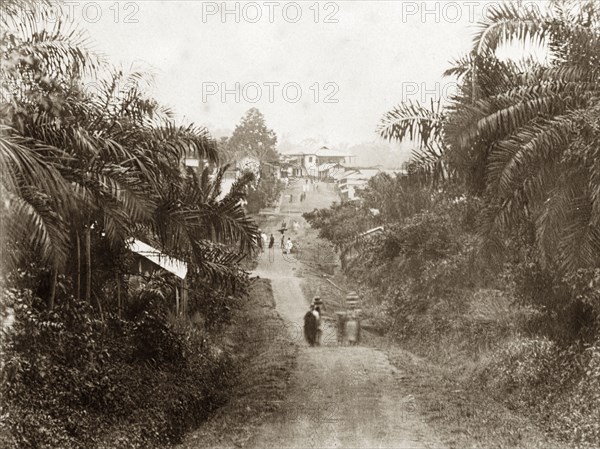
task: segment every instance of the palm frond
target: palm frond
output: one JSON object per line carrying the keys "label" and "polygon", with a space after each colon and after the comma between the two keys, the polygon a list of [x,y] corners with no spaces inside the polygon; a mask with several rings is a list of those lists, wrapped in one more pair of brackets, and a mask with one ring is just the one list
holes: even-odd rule
{"label": "palm frond", "polygon": [[401,141],[408,139],[426,147],[430,141],[441,139],[443,115],[440,111],[440,103],[435,104],[432,102],[429,109],[424,107],[417,102],[410,102],[406,103],[401,103],[386,113],[380,122],[377,128],[377,132],[383,139]]}

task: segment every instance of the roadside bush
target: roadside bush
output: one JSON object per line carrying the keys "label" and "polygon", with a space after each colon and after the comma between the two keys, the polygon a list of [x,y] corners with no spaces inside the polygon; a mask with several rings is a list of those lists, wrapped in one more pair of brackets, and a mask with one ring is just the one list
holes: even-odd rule
{"label": "roadside bush", "polygon": [[337,250],[342,250],[346,246],[355,242],[358,235],[374,227],[378,222],[368,209],[353,202],[345,202],[343,203],[334,203],[329,209],[316,209],[311,212],[304,213],[303,217],[310,223],[312,227],[319,230],[319,237],[331,241]]}
{"label": "roadside bush", "polygon": [[563,396],[562,400],[556,404],[556,431],[562,436],[580,443],[597,444],[600,439],[600,341],[587,348],[579,355],[573,358],[578,362],[581,374],[569,395]]}
{"label": "roadside bush", "polygon": [[207,417],[210,412],[225,401],[227,388],[235,371],[229,354],[219,350],[209,336],[196,331],[192,324],[177,328],[169,324],[160,307],[149,302],[148,307],[131,320],[108,314],[101,321],[87,303],[63,299],[54,311],[40,313],[35,306],[36,298],[31,291],[10,289],[7,295],[15,314],[14,324],[3,336],[1,379],[0,440],[2,447],[13,448],[155,448],[178,442],[186,431]]}
{"label": "roadside bush", "polygon": [[596,270],[581,270],[564,278],[557,270],[550,267],[542,267],[539,263],[529,260],[512,265],[512,275],[516,297],[520,304],[534,306],[540,313],[531,318],[524,328],[532,335],[544,335],[551,339],[568,344],[580,339],[592,342],[598,329],[598,315],[599,311],[596,278]]}
{"label": "roadside bush", "polygon": [[250,187],[246,196],[247,205],[245,206],[249,214],[256,214],[263,208],[272,206],[278,199],[285,186],[283,182],[275,178],[266,176],[260,178],[256,187]]}
{"label": "roadside bush", "polygon": [[[350,204],[313,212],[306,217],[320,229],[320,236],[340,245],[347,262],[341,267],[363,297],[370,298],[364,313],[375,330],[389,335],[398,340],[407,348],[455,373],[469,389],[476,385],[500,402],[521,413],[531,414],[559,438],[597,447],[600,440],[600,352],[597,338],[600,327],[600,269],[581,269],[567,276],[549,262],[542,266],[533,223],[528,218],[514,224],[514,230],[503,239],[504,252],[485,254],[477,231],[482,201],[459,194],[462,189],[445,191],[421,190],[415,204],[395,204],[395,200],[409,202],[414,186],[405,189],[401,181],[395,186],[389,177],[380,177],[363,195],[370,208],[377,208],[382,212],[378,219],[385,229],[383,233],[357,239],[358,234],[370,224],[361,214],[366,205]],[[354,213],[352,222],[346,215]]]}
{"label": "roadside bush", "polygon": [[556,374],[555,370],[560,351],[555,343],[545,338],[538,338],[516,337],[497,350],[493,354],[489,363],[481,374],[481,380],[486,384],[489,391],[497,394],[499,399],[514,407],[535,407],[544,396],[544,389],[550,389],[555,387],[554,378]]}
{"label": "roadside bush", "polygon": [[567,347],[560,347],[554,342],[546,338],[532,338],[520,336],[511,340],[491,354],[485,367],[481,369],[476,378],[493,397],[510,408],[535,413],[551,432],[561,439],[581,444],[595,446],[600,440],[600,344],[574,344]]}

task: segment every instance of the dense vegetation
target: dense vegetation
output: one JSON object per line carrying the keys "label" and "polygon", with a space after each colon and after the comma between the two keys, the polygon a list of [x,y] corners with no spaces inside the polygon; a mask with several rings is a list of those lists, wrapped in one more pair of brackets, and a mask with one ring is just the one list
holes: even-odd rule
{"label": "dense vegetation", "polygon": [[260,178],[255,186],[250,188],[246,196],[247,206],[246,204],[246,209],[249,214],[256,214],[263,208],[276,206],[285,185],[282,181],[268,174],[266,174]]}
{"label": "dense vegetation", "polygon": [[[448,366],[471,388],[476,385],[511,408],[533,415],[560,439],[594,445],[600,444],[600,357],[600,304],[598,290],[600,245],[598,220],[597,105],[598,78],[596,61],[600,52],[600,13],[597,2],[553,2],[548,9],[529,8],[510,3],[493,6],[478,29],[472,51],[446,73],[458,77],[461,88],[449,104],[427,108],[415,103],[400,104],[384,116],[378,130],[383,137],[398,140],[409,139],[418,144],[407,175],[381,175],[371,180],[359,203],[348,203],[305,215],[307,219],[342,250],[343,266],[369,302],[367,316],[377,327],[416,351]],[[545,63],[529,57],[520,60],[499,58],[498,51],[503,45],[540,45],[549,55]],[[361,232],[383,224],[385,232],[357,239]]]}
{"label": "dense vegetation", "polygon": [[[193,156],[214,166],[220,162],[217,146],[207,131],[192,124],[175,124],[169,111],[150,96],[151,78],[143,71],[124,73],[90,50],[85,34],[68,21],[47,17],[34,1],[10,0],[0,4],[0,77],[2,81],[0,111],[0,188],[2,215],[2,318],[0,440],[1,447],[38,448],[51,447],[72,448],[161,447],[180,440],[185,431],[207,417],[209,412],[224,401],[235,367],[216,336],[228,322],[231,311],[246,293],[249,278],[238,262],[253,251],[258,230],[240,205],[253,174],[242,176],[227,195],[221,198],[220,184],[225,168],[212,175],[208,169],[197,172],[183,165],[183,158]],[[186,284],[165,270],[138,273],[138,257],[128,249],[134,237],[187,264]]]}
{"label": "dense vegetation", "polygon": [[277,164],[279,160],[279,154],[276,149],[277,137],[274,131],[267,127],[263,114],[257,108],[251,108],[246,112],[230,137],[223,137],[219,142],[219,149],[223,158],[227,161],[238,166],[240,170],[253,173],[256,178],[254,183],[247,189],[246,202],[246,209],[249,214],[257,214],[261,209],[272,206],[277,202],[284,187],[283,183],[276,175],[276,171],[280,169]]}

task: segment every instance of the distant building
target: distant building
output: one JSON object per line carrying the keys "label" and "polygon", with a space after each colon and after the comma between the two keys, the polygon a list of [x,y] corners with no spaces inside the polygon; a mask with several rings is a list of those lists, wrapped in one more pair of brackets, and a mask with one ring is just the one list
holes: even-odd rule
{"label": "distant building", "polygon": [[260,165],[260,174],[261,178],[274,178],[278,180],[282,178],[282,165],[278,162],[262,162]]}
{"label": "distant building", "polygon": [[345,171],[345,167],[341,163],[337,162],[330,162],[319,165],[318,169],[319,175],[319,179],[330,179],[337,180],[335,175],[342,176]]}
{"label": "distant building", "polygon": [[[279,180],[283,177],[288,177],[288,170],[293,166],[290,162],[284,163],[277,161],[262,161],[254,156],[247,155],[237,159],[235,162],[230,162],[229,167],[223,175],[221,182],[221,193],[217,199],[221,200],[230,192],[232,187],[244,172],[249,171],[253,173],[255,177],[255,183],[258,183],[261,178],[274,178]],[[183,160],[184,166],[193,168],[196,172],[201,172],[207,167],[210,169],[213,177],[215,176],[219,167],[210,163],[206,160],[199,159],[193,154],[188,154]]]}
{"label": "distant building", "polygon": [[355,156],[323,146],[319,149],[315,151],[309,151],[286,154],[282,155],[286,163],[290,164],[292,168],[292,172],[291,176],[300,177],[311,177],[320,179],[324,179],[330,176],[334,170],[334,167],[341,167],[346,164],[352,164],[355,158]]}
{"label": "distant building", "polygon": [[139,240],[132,238],[126,242],[127,248],[135,255],[128,270],[129,274],[128,280],[130,287],[141,282],[145,282],[144,278],[160,270],[164,270],[180,280],[175,286],[174,292],[175,300],[175,312],[178,316],[181,313],[186,313],[188,308],[188,293],[187,281],[188,267],[186,263],[178,259],[168,256],[157,249]]}
{"label": "distant building", "polygon": [[355,169],[351,169],[345,172],[339,181],[339,189],[343,200],[352,201],[357,199],[356,191],[365,187],[370,179],[380,173],[381,173],[381,170],[377,168],[359,168]]}
{"label": "distant building", "polygon": [[282,178],[282,164],[277,161],[269,161],[271,162],[261,161],[253,156],[245,156],[240,159],[226,171],[222,179],[221,186],[221,194],[217,199],[221,199],[230,192],[231,188],[235,182],[244,172],[249,171],[255,175],[255,183],[258,183],[260,179],[273,178],[279,180]]}

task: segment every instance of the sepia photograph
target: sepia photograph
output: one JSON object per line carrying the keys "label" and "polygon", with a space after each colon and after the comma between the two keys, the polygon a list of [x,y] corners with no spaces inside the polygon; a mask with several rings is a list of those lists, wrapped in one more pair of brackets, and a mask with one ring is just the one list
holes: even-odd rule
{"label": "sepia photograph", "polygon": [[1,0],[0,5],[0,449],[487,449],[600,449],[600,0],[299,0],[295,1],[111,0]]}

